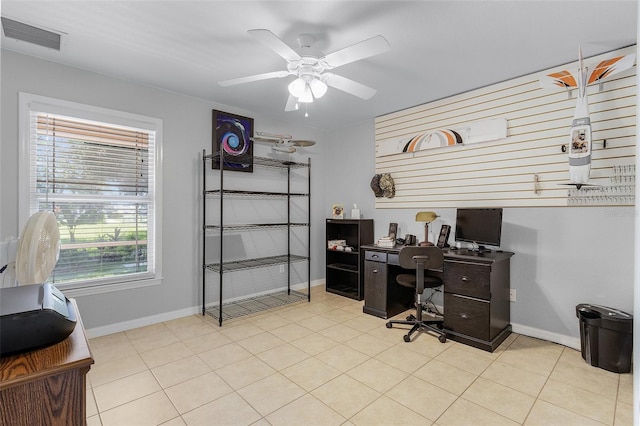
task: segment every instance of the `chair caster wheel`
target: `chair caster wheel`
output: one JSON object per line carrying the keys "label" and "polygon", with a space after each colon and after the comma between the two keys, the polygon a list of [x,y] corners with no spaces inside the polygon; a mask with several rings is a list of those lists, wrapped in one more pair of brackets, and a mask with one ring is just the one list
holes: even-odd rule
{"label": "chair caster wheel", "polygon": [[406,321],[414,321],[416,319],[414,315],[412,314],[406,317]]}
{"label": "chair caster wheel", "polygon": [[390,328],[388,329],[392,328],[393,324],[391,322],[387,322],[386,324],[386,328]]}
{"label": "chair caster wheel", "polygon": [[403,337],[404,341],[408,343],[409,341],[410,343],[410,336],[408,335],[404,335]]}
{"label": "chair caster wheel", "polygon": [[442,336],[438,336],[440,337],[438,338],[441,343],[445,343],[446,341],[447,340],[445,335],[440,335]]}
{"label": "chair caster wheel", "polygon": [[441,322],[436,325],[438,329],[442,330],[444,327],[442,322]]}

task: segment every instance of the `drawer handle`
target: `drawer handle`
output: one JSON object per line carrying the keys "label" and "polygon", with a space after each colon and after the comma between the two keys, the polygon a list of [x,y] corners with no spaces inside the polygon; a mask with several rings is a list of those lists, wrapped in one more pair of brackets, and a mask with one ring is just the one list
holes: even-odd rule
{"label": "drawer handle", "polygon": [[372,272],[374,273],[378,273],[378,270],[377,269],[373,269]]}
{"label": "drawer handle", "polygon": [[463,319],[470,319],[470,316],[467,314],[466,313],[462,313],[461,315],[460,313],[460,317]]}
{"label": "drawer handle", "polygon": [[462,276],[461,279],[461,281],[467,283],[465,282],[469,282],[471,281],[470,278],[469,278],[466,276]]}
{"label": "drawer handle", "polygon": [[373,255],[370,257],[374,258],[378,258],[380,256],[376,255]]}

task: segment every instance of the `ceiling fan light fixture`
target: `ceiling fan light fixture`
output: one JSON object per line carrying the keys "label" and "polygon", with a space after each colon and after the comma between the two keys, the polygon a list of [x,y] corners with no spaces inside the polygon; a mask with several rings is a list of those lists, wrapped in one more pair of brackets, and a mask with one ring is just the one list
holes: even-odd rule
{"label": "ceiling fan light fixture", "polygon": [[298,78],[288,85],[288,89],[289,93],[293,96],[297,98],[299,98],[304,95],[305,89],[307,85],[305,81],[301,78]]}
{"label": "ceiling fan light fixture", "polygon": [[320,79],[314,78],[309,84],[309,86],[315,98],[321,98],[327,92],[328,86],[322,81]]}
{"label": "ceiling fan light fixture", "polygon": [[255,29],[247,31],[250,35],[280,56],[286,61],[286,70],[270,72],[226,80],[218,82],[223,86],[228,86],[276,78],[284,78],[292,75],[296,77],[288,86],[289,97],[285,106],[285,111],[291,111],[300,109],[300,103],[312,103],[314,98],[320,98],[326,94],[329,86],[365,100],[369,99],[375,94],[376,90],[344,77],[326,71],[388,51],[391,46],[381,34],[326,55],[318,49],[313,47],[314,37],[305,33],[298,37],[299,49],[294,50],[274,33],[266,29]]}

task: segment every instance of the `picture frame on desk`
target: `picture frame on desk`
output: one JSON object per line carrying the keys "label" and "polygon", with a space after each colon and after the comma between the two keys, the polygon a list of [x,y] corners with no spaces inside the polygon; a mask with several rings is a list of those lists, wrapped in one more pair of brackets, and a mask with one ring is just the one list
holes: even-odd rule
{"label": "picture frame on desk", "polygon": [[332,218],[335,219],[343,219],[344,217],[344,208],[342,204],[334,204],[332,207]]}
{"label": "picture frame on desk", "polygon": [[390,223],[389,226],[388,235],[391,239],[395,240],[397,236],[398,223]]}
{"label": "picture frame on desk", "polygon": [[437,242],[437,247],[442,248],[440,249],[444,248],[449,247],[448,241],[450,233],[451,227],[451,226],[446,224],[441,227],[439,236]]}

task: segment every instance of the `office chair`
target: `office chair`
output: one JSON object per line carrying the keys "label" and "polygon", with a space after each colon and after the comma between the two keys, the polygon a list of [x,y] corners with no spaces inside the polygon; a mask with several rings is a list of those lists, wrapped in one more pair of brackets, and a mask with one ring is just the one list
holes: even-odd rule
{"label": "office chair", "polygon": [[425,288],[435,288],[442,285],[442,280],[437,277],[425,275],[425,269],[441,269],[443,265],[444,259],[441,249],[435,246],[418,247],[414,246],[408,246],[401,249],[399,255],[399,262],[401,267],[405,269],[415,269],[415,274],[400,274],[396,277],[396,281],[402,286],[411,288],[415,288],[415,301],[416,313],[410,315],[404,320],[391,320],[386,323],[386,328],[392,328],[393,324],[412,325],[411,329],[404,337],[404,342],[410,342],[412,334],[417,331],[429,330],[436,333],[439,337],[439,342],[446,343],[446,333],[442,331],[443,325],[443,317],[424,319],[422,316],[423,307],[422,302],[422,294]]}

